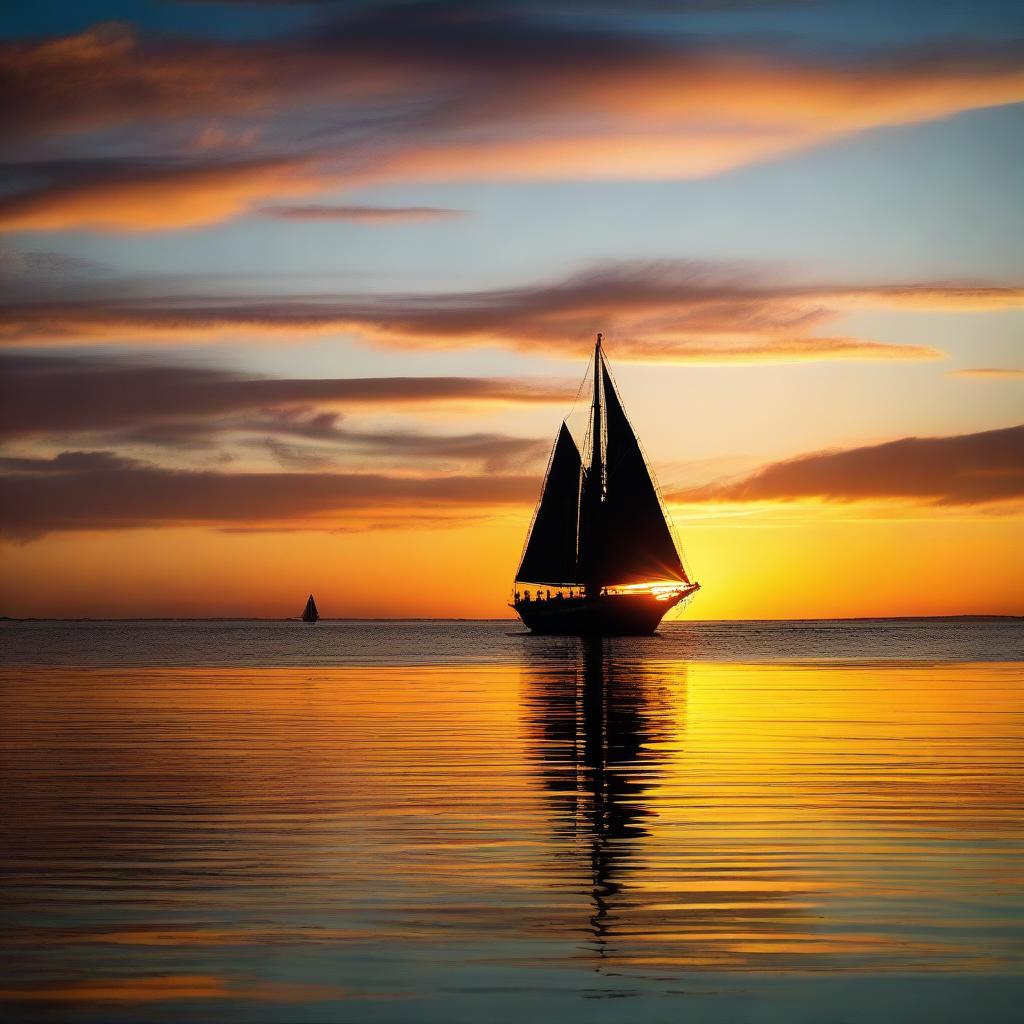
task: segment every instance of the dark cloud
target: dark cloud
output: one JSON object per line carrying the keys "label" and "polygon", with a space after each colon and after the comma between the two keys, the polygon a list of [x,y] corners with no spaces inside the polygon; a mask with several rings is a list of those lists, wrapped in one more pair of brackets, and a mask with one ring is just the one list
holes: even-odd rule
{"label": "dark cloud", "polygon": [[110,530],[173,525],[253,526],[278,524],[305,525],[323,528],[344,527],[347,514],[376,517],[383,511],[398,516],[407,508],[416,517],[426,507],[433,514],[465,508],[474,509],[526,504],[536,499],[536,476],[394,476],[382,474],[303,472],[273,473],[231,473],[169,470],[104,453],[64,453],[53,460],[20,460],[23,465],[6,467],[0,478],[0,534],[16,539],[32,539],[55,531]]}
{"label": "dark cloud", "polygon": [[[484,432],[450,435],[442,435],[406,430],[369,431],[353,429],[342,424],[340,414],[295,410],[256,420],[227,425],[228,429],[267,434],[264,445],[283,465],[328,464],[337,457],[338,449],[361,451],[381,457],[426,460],[438,462],[480,462],[488,472],[500,472],[531,465],[545,456],[549,448],[548,441]],[[280,437],[294,437],[320,443],[316,449],[283,444]]]}
{"label": "dark cloud", "polygon": [[90,436],[101,443],[131,448],[154,447],[183,452],[218,449],[241,434],[241,445],[264,450],[285,468],[334,467],[356,455],[387,463],[480,464],[487,472],[504,472],[532,467],[548,454],[548,441],[491,432],[459,434],[439,434],[413,430],[361,430],[344,425],[340,413],[297,408],[267,412],[259,416],[226,417],[146,423],[118,431],[93,431]]}
{"label": "dark cloud", "polygon": [[292,220],[336,220],[366,223],[398,223],[445,219],[464,216],[466,211],[457,209],[427,206],[388,207],[351,205],[295,205],[263,207],[257,212],[263,215]]}
{"label": "dark cloud", "polygon": [[[309,406],[328,402],[357,407],[394,407],[447,403],[504,404],[562,402],[572,398],[575,389],[562,382],[521,379],[460,377],[406,377],[307,379],[249,378],[224,370],[90,357],[43,356],[14,353],[0,356],[0,437],[107,431],[125,428],[135,432],[136,439],[178,444],[207,437],[213,424],[202,419],[265,410],[277,410],[277,430],[331,430],[337,425],[333,413],[309,414]],[[283,415],[286,409],[300,409],[300,417]]]}
{"label": "dark cloud", "polygon": [[51,285],[56,278],[65,283],[70,280],[94,280],[108,269],[104,265],[86,258],[46,250],[18,249],[0,244],[0,286],[12,287],[23,292],[27,286],[32,286],[37,282]]}
{"label": "dark cloud", "polygon": [[[336,534],[346,534],[402,530],[449,529],[481,522],[493,516],[493,512],[483,511],[477,514],[466,511],[461,507],[433,514],[417,514],[404,511],[393,513],[386,509],[377,510],[371,514],[324,527],[317,527],[317,532]],[[300,525],[285,526],[222,526],[217,528],[218,532],[228,534],[294,533],[298,531],[308,531],[309,527]]]}
{"label": "dark cloud", "polygon": [[19,473],[67,473],[129,469],[139,465],[137,460],[109,451],[64,451],[51,458],[0,456],[0,470]]}
{"label": "dark cloud", "polygon": [[[132,447],[158,447],[172,449],[182,452],[192,450],[213,450],[218,447],[225,425],[214,418],[188,421],[184,420],[170,420],[142,423],[137,426],[115,431],[92,430],[80,431],[82,435],[101,438],[103,443]],[[59,432],[58,436],[66,437],[68,432]]]}
{"label": "dark cloud", "polygon": [[945,505],[970,505],[1024,498],[1024,425],[972,434],[930,438],[909,438],[843,451],[822,452],[772,464],[740,480],[670,495],[670,500],[682,502],[723,501],[745,502],[815,498],[837,501],[853,501],[873,499],[910,499]]}

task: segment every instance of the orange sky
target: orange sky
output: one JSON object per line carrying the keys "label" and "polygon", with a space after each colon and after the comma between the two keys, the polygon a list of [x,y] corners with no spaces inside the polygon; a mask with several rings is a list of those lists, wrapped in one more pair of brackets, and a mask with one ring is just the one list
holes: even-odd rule
{"label": "orange sky", "polygon": [[[504,617],[511,614],[506,603],[529,514],[523,509],[459,528],[394,529],[342,534],[303,532],[229,534],[202,528],[54,535],[44,543],[9,547],[5,554],[4,604],[18,615],[112,616],[231,616],[281,617],[299,614],[307,592],[313,592],[324,617]],[[1018,578],[1024,555],[1024,533],[1019,516],[945,512],[920,516],[909,510],[766,505],[737,513],[736,508],[692,509],[694,520],[676,514],[688,561],[704,588],[684,614],[688,619],[775,618],[1024,613]]]}
{"label": "orange sky", "polygon": [[942,5],[923,23],[849,5],[805,5],[779,13],[770,33],[749,5],[703,14],[686,5],[608,18],[606,6],[491,4],[458,19],[433,5],[333,7],[312,28],[298,5],[239,4],[213,27],[207,5],[145,5],[111,25],[100,3],[24,9],[0,33],[0,70],[13,94],[3,119],[11,184],[0,205],[0,613],[12,616],[295,616],[312,591],[324,616],[502,616],[550,447],[583,377],[595,333],[602,330],[623,402],[671,506],[689,566],[703,588],[685,614],[697,618],[1024,613],[1024,428],[1021,424],[1024,212],[1018,178],[1024,155],[1024,63],[991,15],[973,5]]}

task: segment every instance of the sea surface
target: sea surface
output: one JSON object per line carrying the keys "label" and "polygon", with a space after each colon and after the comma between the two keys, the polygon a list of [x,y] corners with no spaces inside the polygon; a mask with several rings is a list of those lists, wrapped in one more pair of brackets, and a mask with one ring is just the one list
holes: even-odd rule
{"label": "sea surface", "polygon": [[13,1022],[317,1024],[321,1022],[685,1022],[689,1024],[1019,1021],[1024,1000],[1024,623],[1020,620],[867,620],[838,622],[668,623],[657,637],[596,642],[528,636],[513,622],[0,622],[0,870],[3,884],[0,1019]]}

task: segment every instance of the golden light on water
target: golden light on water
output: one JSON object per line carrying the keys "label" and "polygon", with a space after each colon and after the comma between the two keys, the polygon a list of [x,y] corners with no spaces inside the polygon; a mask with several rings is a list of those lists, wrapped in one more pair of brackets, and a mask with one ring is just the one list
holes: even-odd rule
{"label": "golden light on water", "polygon": [[[490,963],[509,962],[527,991],[552,966],[652,992],[693,970],[744,974],[1001,972],[1014,964],[1012,935],[997,924],[1019,877],[1022,697],[1018,664],[731,664],[660,658],[642,646],[597,651],[560,639],[526,649],[522,664],[297,668],[31,669],[17,671],[3,709],[11,734],[4,765],[19,812],[12,835],[33,857],[6,863],[20,883],[13,911],[24,914],[11,948],[51,950],[5,998],[30,1002],[177,1001],[359,1002],[384,995],[357,965],[377,949],[430,962],[432,985],[444,985],[469,943]],[[274,946],[278,991],[256,980],[249,950]],[[52,965],[84,964],[98,980],[85,982]],[[387,973],[388,995],[409,993],[399,975]],[[319,950],[330,956],[330,976],[299,964],[318,964]],[[30,909],[57,891],[43,919]],[[211,956],[230,977],[210,975]]]}

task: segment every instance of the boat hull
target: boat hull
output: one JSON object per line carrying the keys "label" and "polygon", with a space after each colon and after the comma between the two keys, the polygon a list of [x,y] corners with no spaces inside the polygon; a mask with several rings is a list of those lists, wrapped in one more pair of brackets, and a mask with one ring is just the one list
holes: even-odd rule
{"label": "boat hull", "polygon": [[614,594],[588,598],[554,598],[546,600],[518,601],[512,604],[525,626],[534,633],[548,635],[649,635],[655,632],[666,613],[697,588],[660,597],[650,593]]}

